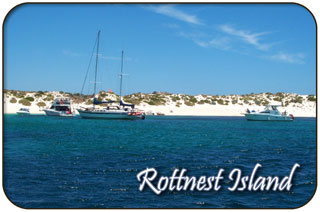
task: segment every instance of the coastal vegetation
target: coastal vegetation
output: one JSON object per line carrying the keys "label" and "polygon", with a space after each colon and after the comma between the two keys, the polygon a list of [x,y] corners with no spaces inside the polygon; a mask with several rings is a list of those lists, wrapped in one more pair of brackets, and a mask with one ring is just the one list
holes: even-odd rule
{"label": "coastal vegetation", "polygon": [[309,100],[307,101],[311,101],[315,102],[316,100],[316,99],[315,95],[308,95],[307,99]]}
{"label": "coastal vegetation", "polygon": [[24,106],[31,106],[31,102],[27,99],[23,98],[25,99],[18,100],[20,101],[18,102]]}
{"label": "coastal vegetation", "polygon": [[46,103],[44,102],[38,102],[37,105],[39,107],[45,107],[46,105]]}
{"label": "coastal vegetation", "polygon": [[33,102],[35,99],[33,97],[27,96],[29,97],[24,98],[31,102]]}
{"label": "coastal vegetation", "polygon": [[10,103],[14,103],[13,104],[17,102],[16,98],[11,98],[10,101]]}
{"label": "coastal vegetation", "polygon": [[[123,96],[122,99],[124,102],[134,104],[138,106],[162,106],[171,105],[175,107],[193,107],[197,105],[228,106],[230,105],[247,107],[252,106],[264,106],[269,104],[273,104],[285,106],[299,107],[306,102],[316,103],[316,96],[312,94],[308,95],[302,95],[291,93],[286,93],[282,92],[272,93],[268,92],[255,94],[254,93],[237,95],[233,94],[227,95],[207,95],[202,94],[198,95],[176,94],[165,92],[142,93],[140,92]],[[80,104],[89,105],[93,104],[92,95],[85,95],[77,93],[72,94],[72,93],[61,91],[35,91],[33,92],[29,91],[5,90],[4,93],[9,102],[13,104],[18,103],[28,107],[33,103],[39,107],[45,107],[51,104],[52,101],[57,97],[68,97],[76,104]],[[120,101],[120,96],[112,92],[101,91],[95,96],[101,101]]]}

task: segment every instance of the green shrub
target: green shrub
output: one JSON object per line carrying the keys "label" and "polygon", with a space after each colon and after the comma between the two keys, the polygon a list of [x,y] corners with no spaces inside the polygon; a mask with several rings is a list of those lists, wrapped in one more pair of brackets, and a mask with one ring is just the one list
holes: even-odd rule
{"label": "green shrub", "polygon": [[28,101],[33,102],[34,100],[34,98],[32,97],[27,97],[24,99],[30,100]]}
{"label": "green shrub", "polygon": [[100,92],[99,95],[104,98],[105,96],[106,98],[107,94],[103,92]]}
{"label": "green shrub", "polygon": [[197,99],[193,96],[190,96],[189,99],[189,101],[193,103],[197,103]]}
{"label": "green shrub", "polygon": [[24,98],[25,97],[24,94],[20,93],[17,93],[16,97],[19,98]]}
{"label": "green shrub", "polygon": [[44,94],[44,92],[42,91],[38,91],[35,95],[35,97],[42,97]]}
{"label": "green shrub", "polygon": [[316,97],[313,95],[308,95],[307,100],[310,101],[316,101]]}
{"label": "green shrub", "polygon": [[89,105],[93,104],[93,100],[89,99],[90,100],[87,100],[85,104],[88,105]]}
{"label": "green shrub", "polygon": [[261,102],[260,100],[256,99],[255,98],[254,103],[259,106],[260,106]]}
{"label": "green shrub", "polygon": [[220,98],[217,102],[218,104],[223,105],[224,105],[224,101],[221,99]]}
{"label": "green shrub", "polygon": [[208,104],[212,104],[213,102],[213,100],[211,99],[207,99],[203,100],[204,102],[204,103]]}
{"label": "green shrub", "polygon": [[18,101],[14,98],[11,98],[10,103],[16,103]]}
{"label": "green shrub", "polygon": [[54,96],[52,94],[48,94],[46,97],[45,99],[44,97],[44,101],[53,101],[54,100]]}
{"label": "green shrub", "polygon": [[38,102],[37,105],[39,107],[45,107],[46,105],[46,103],[44,102]]}
{"label": "green shrub", "polygon": [[128,103],[135,104],[135,105],[139,105],[142,101],[144,99],[137,97],[136,97],[132,95],[127,95],[129,96],[124,96],[123,100]]}
{"label": "green shrub", "polygon": [[296,95],[298,96],[296,96],[289,102],[296,103],[300,103],[300,105],[303,101],[303,97]]}
{"label": "green shrub", "polygon": [[194,106],[195,104],[196,103],[186,100],[184,100],[184,104],[188,106]]}
{"label": "green shrub", "polygon": [[16,97],[17,97],[17,91],[11,91],[11,94]]}
{"label": "green shrub", "polygon": [[200,104],[204,104],[205,102],[205,100],[201,100],[197,103]]}
{"label": "green shrub", "polygon": [[22,99],[18,102],[21,104],[25,106],[31,106],[31,102],[27,99]]}
{"label": "green shrub", "polygon": [[150,105],[163,105],[167,102],[166,101],[163,97],[162,99],[162,96],[157,93],[157,94],[150,95],[149,97],[149,101],[146,102]]}
{"label": "green shrub", "polygon": [[272,98],[274,99],[272,100],[277,101],[281,102],[283,100],[281,98],[277,96],[277,97]]}
{"label": "green shrub", "polygon": [[179,96],[172,96],[171,98],[173,102],[175,102],[181,99],[180,98]]}
{"label": "green shrub", "polygon": [[281,98],[282,99],[285,97],[284,94],[285,93],[279,92],[274,95],[277,96]]}

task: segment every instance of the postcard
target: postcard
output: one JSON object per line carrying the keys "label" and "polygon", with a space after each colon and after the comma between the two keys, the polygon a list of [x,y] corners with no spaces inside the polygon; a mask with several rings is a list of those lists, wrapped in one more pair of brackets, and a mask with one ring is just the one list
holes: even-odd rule
{"label": "postcard", "polygon": [[311,12],[304,6],[293,3],[237,3],[181,3],[177,4],[157,3],[24,3],[13,8],[8,14],[3,25],[4,78],[3,101],[3,189],[8,199],[18,207],[30,209],[128,208],[166,208],[257,208],[299,208],[311,201],[316,189],[317,144],[316,115],[317,108],[316,77],[316,22]]}

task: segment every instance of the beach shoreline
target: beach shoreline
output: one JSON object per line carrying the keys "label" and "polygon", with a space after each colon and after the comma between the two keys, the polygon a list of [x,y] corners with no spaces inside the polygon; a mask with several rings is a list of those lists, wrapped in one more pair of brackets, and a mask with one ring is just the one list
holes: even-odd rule
{"label": "beach shoreline", "polygon": [[[293,114],[294,117],[316,117],[316,103],[315,99],[310,100],[310,95],[287,94],[285,93],[270,94],[266,93],[258,94],[220,96],[200,95],[193,96],[181,94],[172,94],[159,92],[154,94],[142,94],[140,93],[128,95],[123,97],[125,102],[134,103],[136,108],[143,111],[148,115],[183,116],[243,116],[247,109],[258,111],[262,111],[266,104],[280,105],[284,103],[288,105],[279,108],[279,112],[287,112],[287,114]],[[4,114],[15,114],[21,108],[28,108],[31,114],[45,114],[43,110],[50,107],[54,99],[58,97],[69,97],[72,102],[72,108],[76,115],[78,114],[77,109],[82,108],[92,107],[92,98],[87,97],[81,101],[78,100],[79,97],[71,94],[53,91],[49,92],[43,92],[40,96],[39,92],[11,91],[7,91],[4,95]],[[101,92],[97,95],[97,99],[103,97],[102,100],[106,101],[110,100],[117,101],[118,96],[113,93]],[[281,103],[277,100],[282,96]],[[28,105],[24,104],[27,100]],[[28,101],[28,99],[33,101]]]}

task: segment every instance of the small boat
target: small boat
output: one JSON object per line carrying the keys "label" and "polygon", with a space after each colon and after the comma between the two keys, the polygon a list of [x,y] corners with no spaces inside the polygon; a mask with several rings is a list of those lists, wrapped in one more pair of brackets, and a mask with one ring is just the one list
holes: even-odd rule
{"label": "small boat", "polygon": [[280,106],[278,105],[267,105],[263,111],[260,112],[250,111],[248,108],[245,114],[245,118],[249,121],[292,121],[294,120],[294,116],[291,114],[288,115],[287,112],[280,113],[277,108]]}
{"label": "small boat", "polygon": [[72,111],[70,99],[68,98],[56,98],[53,103],[51,107],[43,110],[46,114],[48,116],[58,116],[71,117],[75,115]]}
{"label": "small boat", "polygon": [[30,115],[30,112],[28,108],[20,108],[19,111],[16,112],[17,114],[22,116],[26,116]]}
{"label": "small boat", "polygon": [[93,99],[93,106],[90,108],[83,108],[77,109],[81,117],[81,118],[92,119],[145,119],[145,114],[144,112],[137,109],[136,109],[134,104],[128,104],[123,102],[122,99],[122,82],[123,72],[122,74],[123,66],[123,58],[124,52],[122,51],[121,59],[121,63],[120,86],[120,98],[119,104],[114,105],[110,105],[104,108],[98,107],[96,107],[97,105],[115,103],[115,101],[99,101],[96,97],[95,99],[96,89],[96,82],[98,66],[99,45],[100,35],[100,31],[98,32],[97,43],[96,57],[95,74],[94,88]]}

